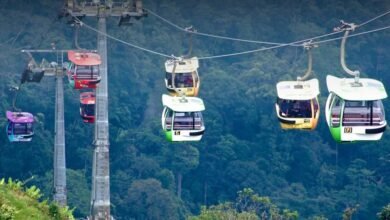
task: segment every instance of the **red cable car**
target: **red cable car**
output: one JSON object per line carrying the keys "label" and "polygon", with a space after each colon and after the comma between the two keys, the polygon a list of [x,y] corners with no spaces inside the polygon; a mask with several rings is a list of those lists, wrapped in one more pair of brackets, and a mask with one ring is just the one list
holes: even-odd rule
{"label": "red cable car", "polygon": [[101,63],[101,58],[97,53],[87,52],[68,51],[68,58],[71,63],[67,68],[68,72],[68,78],[71,85],[74,89],[93,88],[94,90],[101,79],[99,72],[99,66]]}
{"label": "red cable car", "polygon": [[93,92],[84,92],[80,94],[80,115],[84,122],[87,123],[94,123],[95,119],[95,104],[96,100],[95,95]]}

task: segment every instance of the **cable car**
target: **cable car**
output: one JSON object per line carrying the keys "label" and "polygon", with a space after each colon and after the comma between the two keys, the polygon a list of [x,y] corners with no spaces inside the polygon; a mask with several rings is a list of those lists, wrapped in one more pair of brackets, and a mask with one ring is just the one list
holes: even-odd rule
{"label": "cable car", "polygon": [[327,86],[330,93],[326,103],[326,120],[330,130],[331,134],[335,141],[339,142],[358,141],[371,141],[381,139],[383,133],[386,129],[387,123],[385,119],[385,114],[384,107],[381,100],[387,98],[387,94],[384,85],[379,81],[372,79],[364,78],[360,78],[358,85],[353,78],[342,79],[329,75],[327,77]]}
{"label": "cable car", "polygon": [[306,81],[282,81],[277,84],[277,101],[275,105],[277,116],[283,129],[315,129],[317,125],[320,113],[318,100],[317,96],[320,94],[319,89],[319,83],[317,79],[313,79]]}
{"label": "cable car", "polygon": [[205,107],[202,99],[195,97],[176,97],[163,94],[162,99],[164,109],[162,113],[162,125],[167,140],[172,142],[181,141],[200,141],[204,133],[205,129],[203,118],[201,112],[205,110]]}
{"label": "cable car", "polygon": [[84,92],[80,94],[80,115],[84,122],[87,123],[94,123],[95,119],[95,104],[96,100],[95,95],[93,92]]}
{"label": "cable car", "polygon": [[96,88],[97,84],[100,82],[101,78],[99,72],[99,66],[101,63],[101,59],[99,55],[95,53],[88,52],[84,52],[68,51],[68,58],[71,63],[67,67],[68,78],[71,86],[75,89],[90,88]]}
{"label": "cable car", "polygon": [[8,111],[7,110],[6,115],[8,121],[6,129],[7,135],[10,142],[27,142],[31,141],[34,134],[33,127],[34,119],[32,114],[27,112],[14,112]]}
{"label": "cable car", "polygon": [[189,96],[197,96],[199,91],[200,81],[197,69],[199,68],[199,64],[197,56],[192,58],[182,58],[179,60],[167,60],[165,63],[166,76],[165,81],[166,87],[169,93],[174,96],[178,96],[182,95]]}
{"label": "cable car", "polygon": [[326,113],[326,120],[333,138],[336,142],[367,141],[371,141],[380,140],[383,134],[386,129],[387,123],[385,119],[385,114],[384,107],[381,100],[387,98],[387,94],[384,85],[379,81],[367,78],[360,78],[360,72],[357,70],[354,71],[348,68],[345,61],[345,45],[350,31],[354,31],[358,26],[352,23],[348,23],[341,21],[342,25],[334,30],[344,30],[345,32],[341,42],[340,55],[341,66],[346,73],[354,77],[343,79],[328,75],[327,78],[327,86],[330,93],[327,100],[325,109]]}

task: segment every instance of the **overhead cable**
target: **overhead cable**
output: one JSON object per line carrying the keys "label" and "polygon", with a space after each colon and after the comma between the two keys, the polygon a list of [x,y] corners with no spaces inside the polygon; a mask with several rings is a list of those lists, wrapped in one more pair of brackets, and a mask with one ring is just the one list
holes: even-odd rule
{"label": "overhead cable", "polygon": [[377,16],[362,23],[357,26],[361,27],[380,18],[388,14],[390,14],[390,10],[386,12]]}
{"label": "overhead cable", "polygon": [[[347,37],[353,37],[367,34],[376,32],[385,30],[390,29],[390,25],[388,26],[387,26],[371,30],[357,33],[355,34],[351,34]],[[316,41],[315,44],[319,44],[328,42],[342,39],[344,37],[336,37],[338,38],[333,38],[320,41]]]}
{"label": "overhead cable", "polygon": [[172,55],[169,55],[155,51],[139,46],[122,40],[115,37],[104,32],[99,31],[99,30],[88,25],[83,22],[76,17],[73,17],[80,22],[80,23],[82,27],[85,27],[95,32],[105,36],[108,38],[134,48],[147,52],[164,57],[168,58],[172,58]]}
{"label": "overhead cable", "polygon": [[[243,42],[260,44],[273,45],[284,45],[287,43],[280,43],[264,41],[260,41],[244,39],[218,35],[206,33],[204,33],[197,31],[198,32],[193,32],[193,34],[203,36],[221,39],[228,40]],[[180,30],[185,32],[189,32],[188,30],[172,22],[165,18],[150,10],[145,8],[145,10],[149,12],[149,13],[170,25]],[[380,18],[388,14],[390,14],[390,10],[388,11],[368,20],[358,25],[359,27],[363,26]],[[321,38],[337,34],[344,31],[341,30],[339,31],[334,32],[327,34],[318,36],[314,38],[311,38],[312,40]],[[302,43],[304,41],[295,41],[298,43]],[[289,45],[292,46],[302,46],[300,45]]]}
{"label": "overhead cable", "polygon": [[[214,56],[202,57],[197,58],[200,60],[221,58],[225,57],[229,57],[247,54],[264,51],[274,49],[283,47],[288,46],[291,44],[293,44],[297,43],[297,41],[289,44],[274,46],[263,48],[252,50],[234,53],[217,55]],[[388,29],[390,29],[390,26],[386,26],[386,27],[379,28],[367,31],[349,35],[349,37],[353,37],[367,34],[385,30]],[[313,42],[313,44],[317,44],[329,42],[339,40],[343,38],[344,37],[336,37],[338,38],[334,38],[320,41]],[[307,39],[304,41],[311,40],[311,38],[310,38],[308,39]]]}
{"label": "overhead cable", "polygon": [[[214,59],[228,57],[243,55],[253,53],[270,50],[274,49],[288,46],[295,45],[299,43],[304,42],[311,40],[321,38],[319,37],[327,35],[328,36],[332,34],[324,34],[326,35],[322,35],[315,37],[309,38],[289,43],[277,45],[269,47],[264,47],[257,49],[244,51],[240,52],[224,54],[211,56],[198,57],[199,60]],[[131,47],[147,52],[167,58],[172,58],[173,56],[142,47],[125,41],[117,38],[113,36],[106,33],[104,33],[84,23],[79,20],[83,26],[93,31],[101,34],[106,36],[106,37],[124,44]],[[348,37],[351,37],[358,36],[366,34],[385,30],[390,28],[390,26],[386,26],[386,27],[379,28],[359,33],[353,34],[352,34]],[[336,37],[338,38],[333,38],[325,40],[314,42],[312,43],[323,43],[342,39],[342,37]]]}
{"label": "overhead cable", "polygon": [[[209,37],[222,39],[227,40],[238,41],[243,42],[260,44],[273,45],[283,45],[284,43],[271,42],[265,41],[260,41],[244,39],[231,37],[224,36],[212,34],[204,33],[198,31],[194,32],[191,31],[186,29],[186,28],[181,27],[178,25],[170,21],[154,12],[148,9],[144,8],[149,14],[151,14],[156,17],[175,28],[181,31],[186,32],[192,33],[196,35],[206,36]],[[301,46],[299,45],[293,45],[296,46]]]}

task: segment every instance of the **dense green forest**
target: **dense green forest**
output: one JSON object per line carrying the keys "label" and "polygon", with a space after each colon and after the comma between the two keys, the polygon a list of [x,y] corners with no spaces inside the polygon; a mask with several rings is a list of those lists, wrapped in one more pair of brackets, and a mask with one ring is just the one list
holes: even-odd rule
{"label": "dense green forest", "polygon": [[[302,47],[286,47],[241,56],[201,61],[199,72],[201,79],[200,97],[204,100],[206,108],[204,113],[206,132],[199,143],[169,143],[165,141],[161,126],[161,95],[166,92],[164,82],[164,58],[134,49],[123,44],[110,40],[108,45],[111,191],[112,213],[116,219],[182,219],[206,212],[205,208],[236,200],[238,191],[250,188],[259,195],[268,197],[281,209],[297,210],[300,219],[340,219],[347,208],[354,209],[353,220],[375,219],[383,207],[390,203],[390,133],[386,130],[381,141],[364,143],[336,144],[332,139],[325,122],[324,107],[328,93],[325,82],[325,75],[346,76],[339,62],[339,41],[326,43],[313,50],[313,73],[320,81],[320,97],[321,111],[320,123],[315,131],[285,131],[280,128],[274,109],[276,97],[276,83],[281,80],[289,80],[303,74],[306,68],[306,55]],[[289,0],[226,0],[222,2],[215,0],[160,1],[144,0],[144,6],[183,27],[193,25],[198,31],[248,39],[281,42],[291,42],[331,32],[341,19],[359,24],[390,9],[390,1],[382,0]],[[12,94],[8,87],[17,84],[28,60],[26,55],[19,51],[23,48],[50,48],[53,41],[59,49],[73,48],[73,29],[57,16],[64,2],[58,0],[0,0],[0,113],[0,129],[6,126],[5,111],[12,107]],[[38,84],[31,83],[23,85],[17,104],[22,110],[31,112],[36,116],[35,137],[31,143],[9,143],[4,132],[0,132],[0,177],[10,177],[25,180],[34,177],[28,184],[39,186],[50,199],[52,191],[54,126],[54,78],[45,78]],[[75,207],[74,217],[86,217],[89,212],[92,158],[93,125],[84,124],[79,117],[79,92],[65,87],[66,146],[69,207]],[[118,27],[116,18],[109,18],[108,32],[120,39],[167,54],[183,55],[188,49],[187,35],[149,15],[130,26]],[[390,31],[383,31],[349,39],[347,46],[347,63],[354,69],[360,69],[362,76],[379,79],[390,89]],[[195,36],[193,55],[201,57],[261,48],[267,46]],[[96,33],[81,28],[79,44],[84,48],[96,49]],[[389,15],[356,30],[363,31],[390,25]],[[85,18],[83,22],[96,27],[96,18]],[[384,100],[385,112],[389,113],[390,101]],[[48,61],[57,59],[48,55]]]}

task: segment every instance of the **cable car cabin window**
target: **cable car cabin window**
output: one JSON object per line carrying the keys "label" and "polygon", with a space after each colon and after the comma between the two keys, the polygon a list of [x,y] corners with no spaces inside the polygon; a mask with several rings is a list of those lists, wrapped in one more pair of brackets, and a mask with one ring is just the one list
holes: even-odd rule
{"label": "cable car cabin window", "polygon": [[342,103],[341,99],[337,96],[334,96],[333,101],[332,99],[331,110],[331,126],[334,127],[338,127],[340,124],[340,118]]}
{"label": "cable car cabin window", "polygon": [[384,121],[384,117],[383,106],[381,101],[377,100],[378,101],[345,101],[345,105],[343,117],[343,126],[361,126],[380,125]]}
{"label": "cable car cabin window", "polygon": [[75,72],[77,76],[78,79],[96,79],[99,75],[99,71],[98,66],[77,66]]}
{"label": "cable car cabin window", "polygon": [[75,65],[73,64],[71,64],[69,68],[69,72],[71,73],[71,79],[73,80],[74,79],[75,71]]}
{"label": "cable car cabin window", "polygon": [[178,88],[182,88],[193,87],[193,80],[192,73],[176,73],[175,76],[175,87]]}
{"label": "cable car cabin window", "polygon": [[196,130],[200,130],[202,128],[203,124],[203,118],[201,112],[194,112],[194,129]]}
{"label": "cable car cabin window", "polygon": [[172,110],[167,108],[166,112],[165,113],[165,129],[167,130],[171,130],[172,126],[172,120],[173,112]]}
{"label": "cable car cabin window", "polygon": [[12,123],[9,119],[8,121],[7,132],[7,134],[12,134]]}
{"label": "cable car cabin window", "polygon": [[314,118],[317,113],[319,109],[319,104],[316,98],[315,98],[313,99],[312,99],[314,111],[313,117],[314,115]]}
{"label": "cable car cabin window", "polygon": [[166,72],[166,76],[167,84],[169,88],[172,88],[172,73],[170,73]]}
{"label": "cable car cabin window", "polygon": [[95,108],[93,104],[82,104],[81,106],[84,114],[88,116],[93,116],[95,113]]}
{"label": "cable car cabin window", "polygon": [[312,117],[311,106],[311,100],[290,100],[278,99],[278,105],[280,106],[280,110],[279,114],[284,117],[293,118],[310,118]]}
{"label": "cable car cabin window", "polygon": [[199,77],[197,72],[194,72],[194,78],[195,84],[198,84],[199,80]]}
{"label": "cable car cabin window", "polygon": [[19,135],[28,134],[32,133],[32,123],[17,123],[13,124],[13,134],[15,135]]}
{"label": "cable car cabin window", "polygon": [[200,130],[202,126],[202,116],[200,112],[177,112],[175,113],[174,122],[174,130]]}
{"label": "cable car cabin window", "polygon": [[381,100],[375,100],[377,101],[373,101],[373,105],[372,106],[373,110],[372,121],[372,125],[382,125],[384,123],[385,119],[385,113],[383,104]]}

